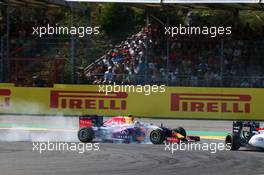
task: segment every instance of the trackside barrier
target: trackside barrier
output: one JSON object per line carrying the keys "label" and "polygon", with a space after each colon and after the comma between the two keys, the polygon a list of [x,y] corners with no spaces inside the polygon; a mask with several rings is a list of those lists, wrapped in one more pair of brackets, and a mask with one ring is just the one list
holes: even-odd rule
{"label": "trackside barrier", "polygon": [[83,85],[56,85],[52,88],[13,87],[3,86],[0,85],[0,114],[21,114],[44,115],[95,115],[93,114],[110,116],[113,115],[126,115],[130,113],[136,116],[142,117],[173,118],[196,119],[238,120],[264,120],[264,109],[263,105],[264,99],[264,89],[244,88],[218,88],[184,87],[165,87],[165,92],[152,92],[150,96],[143,93],[115,92],[109,93],[99,92],[99,86]]}

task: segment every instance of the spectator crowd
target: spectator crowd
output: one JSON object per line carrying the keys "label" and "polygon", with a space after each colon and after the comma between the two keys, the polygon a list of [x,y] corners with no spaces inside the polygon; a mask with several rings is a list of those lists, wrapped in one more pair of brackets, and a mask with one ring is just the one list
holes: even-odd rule
{"label": "spectator crowd", "polygon": [[185,36],[169,37],[164,34],[164,29],[159,25],[152,25],[142,28],[140,32],[128,38],[118,46],[114,48],[101,58],[97,60],[95,64],[82,73],[86,75],[82,77],[84,82],[92,84],[109,84],[113,83],[122,84],[163,84],[175,86],[209,86],[216,87],[220,86],[225,87],[264,87],[264,71],[262,68],[264,65],[264,25],[261,31],[257,32],[252,29],[248,23],[239,29],[232,29],[232,35],[223,37],[214,38],[203,36]]}

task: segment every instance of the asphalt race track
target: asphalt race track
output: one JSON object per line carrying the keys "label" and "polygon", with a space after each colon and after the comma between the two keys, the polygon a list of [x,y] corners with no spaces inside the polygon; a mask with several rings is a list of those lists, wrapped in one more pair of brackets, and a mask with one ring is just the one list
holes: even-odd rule
{"label": "asphalt race track", "polygon": [[[137,144],[122,144],[100,143],[99,150],[86,151],[81,153],[70,151],[45,151],[41,153],[37,150],[33,150],[34,137],[45,133],[49,132],[45,139],[57,138],[65,133],[53,130],[54,131],[33,130],[29,131],[21,130],[8,130],[2,127],[0,131],[0,175],[7,175],[84,175],[88,174],[92,175],[127,174],[140,174],[144,175],[149,174],[165,175],[170,174],[200,174],[204,175],[211,174],[217,174],[260,175],[264,175],[264,152],[244,148],[239,151],[217,151],[215,154],[210,151],[184,151],[178,150],[172,153],[169,149],[165,150],[165,145]],[[169,123],[170,125],[179,124],[187,128],[198,129],[202,128],[207,131],[215,130],[216,131],[223,130],[230,131],[230,122],[214,121],[177,121],[165,121],[164,124]],[[22,117],[17,123],[24,123],[30,122],[35,124],[44,122],[43,118],[36,118]],[[67,141],[75,141],[76,133],[72,131],[66,131],[69,132],[67,137],[61,137],[69,139]],[[224,140],[207,140],[203,139],[201,143],[222,143]],[[1,117],[0,120],[2,125],[3,123],[14,122],[12,118]],[[8,131],[10,137],[15,132],[17,137],[13,140],[4,139]],[[75,119],[68,118],[68,123],[74,123]]]}
{"label": "asphalt race track", "polygon": [[209,152],[183,152],[179,151],[172,154],[168,152],[164,151],[164,145],[144,145],[104,144],[100,144],[100,151],[92,151],[87,153],[81,154],[74,152],[51,152],[41,153],[32,151],[32,144],[29,142],[14,142],[8,143],[2,142],[0,145],[0,155],[1,159],[0,163],[1,175],[71,175],[76,174],[80,175],[91,174],[103,174],[107,175],[112,174],[158,174],[204,174],[202,175],[211,174],[243,174],[247,175],[251,174],[258,175],[263,174],[264,166],[263,152],[243,151],[232,152],[224,151],[213,154]]}

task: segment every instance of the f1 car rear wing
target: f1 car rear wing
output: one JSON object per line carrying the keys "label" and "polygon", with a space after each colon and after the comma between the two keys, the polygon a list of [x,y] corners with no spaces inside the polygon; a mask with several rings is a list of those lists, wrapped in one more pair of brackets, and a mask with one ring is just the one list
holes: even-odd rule
{"label": "f1 car rear wing", "polygon": [[234,121],[233,124],[233,133],[235,133],[240,134],[242,130],[243,131],[246,131],[252,133],[253,131],[257,131],[258,128],[260,128],[260,124],[259,122],[247,121]]}
{"label": "f1 car rear wing", "polygon": [[79,129],[86,127],[91,127],[93,126],[98,127],[103,125],[103,118],[102,116],[92,115],[89,115],[85,116],[80,116],[79,119]]}
{"label": "f1 car rear wing", "polygon": [[233,134],[235,134],[239,136],[241,141],[241,145],[247,145],[252,136],[259,132],[257,129],[260,128],[260,124],[259,122],[249,121],[234,121],[233,124]]}
{"label": "f1 car rear wing", "polygon": [[264,131],[264,128],[257,128],[257,131]]}

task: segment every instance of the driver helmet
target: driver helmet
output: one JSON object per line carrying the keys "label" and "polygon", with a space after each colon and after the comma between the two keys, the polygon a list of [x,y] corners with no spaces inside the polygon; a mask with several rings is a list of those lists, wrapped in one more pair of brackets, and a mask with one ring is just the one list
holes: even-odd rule
{"label": "driver helmet", "polygon": [[134,116],[132,114],[128,114],[128,117],[130,117],[132,122],[134,122]]}
{"label": "driver helmet", "polygon": [[138,121],[135,121],[134,123],[134,127],[140,127],[141,125],[142,124]]}

